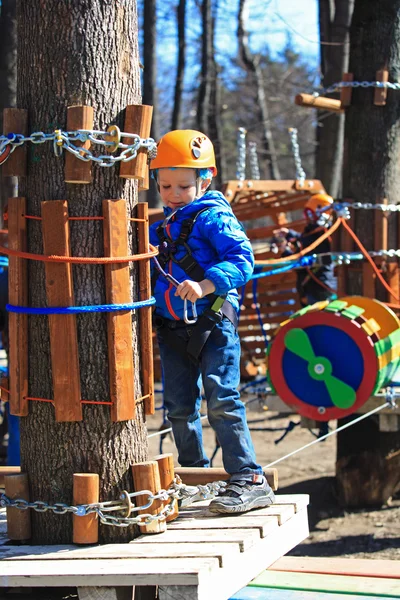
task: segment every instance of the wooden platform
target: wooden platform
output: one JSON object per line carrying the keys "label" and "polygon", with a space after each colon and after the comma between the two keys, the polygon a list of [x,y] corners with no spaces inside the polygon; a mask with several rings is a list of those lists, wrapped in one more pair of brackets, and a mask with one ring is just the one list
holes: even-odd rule
{"label": "wooden platform", "polygon": [[0,587],[77,587],[81,598],[86,598],[88,588],[103,588],[101,598],[115,598],[115,588],[138,586],[159,586],[159,600],[227,600],[236,592],[245,586],[256,576],[308,536],[307,506],[310,498],[306,495],[277,495],[277,504],[242,515],[228,516],[213,515],[208,510],[209,501],[194,504],[183,510],[177,520],[168,524],[168,530],[161,534],[142,536],[127,544],[81,547],[72,545],[64,546],[22,546],[8,545],[4,537],[0,550]]}

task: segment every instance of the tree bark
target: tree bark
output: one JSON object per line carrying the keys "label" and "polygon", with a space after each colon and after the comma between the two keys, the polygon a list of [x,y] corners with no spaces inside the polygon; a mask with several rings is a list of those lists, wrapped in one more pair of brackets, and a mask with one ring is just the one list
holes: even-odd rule
{"label": "tree bark", "polygon": [[197,129],[208,135],[208,119],[210,112],[211,88],[212,72],[211,72],[212,50],[212,31],[211,8],[211,0],[203,0],[201,5],[202,21],[202,39],[201,66],[201,76],[198,95],[197,112]]}
{"label": "tree bark", "polygon": [[[319,15],[321,46],[321,68],[323,76],[323,86],[327,87],[342,80],[342,74],[348,70],[349,50],[349,29],[355,0],[319,0]],[[317,128],[317,136],[318,148],[316,166],[316,177],[321,180],[329,194],[335,197],[340,197],[342,190],[342,175],[345,114],[331,114],[321,122]],[[327,97],[339,98],[339,92],[335,92]]]}
{"label": "tree bark", "polygon": [[175,82],[174,101],[171,125],[171,130],[175,130],[180,128],[181,117],[182,99],[184,76],[186,61],[186,38],[185,34],[186,20],[186,0],[179,0],[177,11],[178,48],[178,57],[176,78]]}
{"label": "tree bark", "polygon": [[246,27],[246,19],[245,17],[247,9],[246,0],[240,0],[239,4],[238,19],[238,27],[237,31],[240,55],[244,65],[248,72],[253,75],[256,87],[257,105],[259,110],[263,131],[263,142],[264,148],[269,164],[270,178],[276,180],[281,179],[270,123],[268,105],[263,82],[263,75],[259,60],[257,57],[252,56],[248,43],[248,35]]}
{"label": "tree bark", "polygon": [[[140,103],[140,87],[136,4],[135,0],[45,0],[18,0],[18,107],[28,109],[30,131],[50,132],[57,128],[66,128],[66,109],[73,104],[94,106],[95,129],[104,131],[109,124],[116,124],[123,130],[125,105]],[[22,469],[29,474],[31,499],[70,504],[72,499],[72,475],[76,472],[92,472],[100,475],[100,501],[117,499],[121,490],[133,488],[129,465],[147,459],[148,450],[143,405],[138,403],[136,420],[113,423],[110,416],[110,406],[83,405],[83,422],[55,422],[54,408],[50,404],[32,401],[29,405],[29,416],[21,418],[21,439]],[[92,164],[93,182],[87,185],[65,184],[63,160],[54,155],[51,144],[29,147],[28,176],[21,181],[20,195],[27,197],[28,214],[40,216],[42,200],[68,200],[69,215],[78,216],[101,216],[103,199],[126,199],[131,217],[137,200],[136,187],[132,181],[118,178],[118,167],[104,168]],[[109,401],[106,317],[102,312],[77,315],[77,321],[82,399]],[[52,385],[48,320],[46,316],[31,316],[29,320],[29,396],[52,399]],[[78,265],[73,267],[75,305],[98,305],[106,302],[103,265]],[[33,544],[71,542],[71,517],[49,513],[33,513]],[[71,249],[74,256],[104,256],[101,220],[71,223]],[[29,261],[29,297],[33,306],[46,306],[43,262]],[[131,529],[100,526],[100,542],[125,541],[135,536]],[[29,252],[43,253],[41,221],[28,221]],[[138,342],[137,313],[132,314],[135,354],[135,396],[141,397],[137,346]],[[131,269],[131,296],[137,300],[136,266]],[[135,228],[131,232],[132,253],[136,249]]]}
{"label": "tree bark", "polygon": [[[1,4],[0,21],[0,79],[1,83],[0,92],[0,123],[1,131],[3,131],[3,108],[15,107],[16,103],[17,58],[17,38],[16,5],[15,0],[3,0]],[[3,213],[9,197],[15,196],[17,192],[17,181],[15,177],[5,177],[1,172],[0,226],[3,227]]]}
{"label": "tree bark", "polygon": [[[397,91],[389,90],[385,107],[373,105],[374,88],[353,90],[351,106],[347,109],[344,175],[344,196],[360,202],[381,203],[386,197],[389,203],[397,203],[400,180],[400,97]],[[386,433],[377,431],[374,417],[370,417],[356,426],[357,434],[338,433],[338,457],[336,469],[340,499],[345,506],[364,506],[372,504],[383,504],[400,486],[400,433]],[[389,71],[389,81],[397,81],[400,67],[399,45],[400,35],[400,0],[356,0],[350,34],[350,70],[357,81],[375,81],[375,72],[386,67]],[[355,221],[355,232],[367,249],[374,249],[375,229],[378,223],[373,212],[365,210],[358,210]],[[349,271],[349,288],[353,294],[363,294],[361,272]],[[389,217],[389,248],[398,248],[398,235],[395,217]]]}

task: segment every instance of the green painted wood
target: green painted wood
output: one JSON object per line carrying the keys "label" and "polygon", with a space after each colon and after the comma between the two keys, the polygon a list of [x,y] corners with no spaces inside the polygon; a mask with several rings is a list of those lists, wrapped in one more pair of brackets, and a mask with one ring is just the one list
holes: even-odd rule
{"label": "green painted wood", "polygon": [[347,302],[338,300],[336,300],[328,304],[324,310],[330,312],[337,312],[341,311],[347,307]]}
{"label": "green painted wood", "polygon": [[288,590],[296,590],[326,592],[369,596],[377,596],[383,598],[400,598],[400,585],[398,580],[389,578],[379,579],[364,577],[353,577],[338,575],[332,575],[301,573],[295,573],[272,571],[266,570],[249,584],[250,586],[278,588]]}
{"label": "green painted wood", "polygon": [[[291,590],[285,590],[262,587],[246,587],[241,590],[232,596],[229,600],[350,600],[354,598],[357,600],[382,600],[382,596],[366,596],[347,594],[328,593],[311,591]],[[390,598],[386,598],[386,600],[397,600],[396,596]]]}
{"label": "green painted wood", "polygon": [[362,315],[365,311],[366,310],[362,308],[355,305],[351,305],[351,306],[347,308],[341,312],[341,316],[343,316],[350,319],[355,319]]}

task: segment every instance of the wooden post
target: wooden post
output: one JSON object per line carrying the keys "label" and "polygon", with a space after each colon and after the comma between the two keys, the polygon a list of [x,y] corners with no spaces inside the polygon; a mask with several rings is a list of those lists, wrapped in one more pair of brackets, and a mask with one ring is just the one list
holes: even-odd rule
{"label": "wooden post", "polygon": [[[153,107],[148,105],[130,105],[126,106],[124,131],[127,133],[134,133],[138,135],[142,138],[148,138],[150,134]],[[120,178],[137,179],[139,182],[139,186],[143,190],[146,180],[146,174],[148,170],[147,148],[142,148],[137,152],[137,157],[128,162],[121,162],[120,169]],[[128,144],[132,144],[132,138],[123,138],[123,143]]]}
{"label": "wooden post", "polygon": [[[145,398],[145,415],[151,415],[155,413],[154,398],[154,376],[153,353],[152,322],[152,307],[139,309],[139,318],[141,341],[142,385]],[[149,232],[148,209],[147,203],[139,203],[137,206],[137,214],[139,219],[143,219],[143,222],[138,222],[138,249],[140,254],[149,252]],[[141,301],[151,298],[150,259],[139,261],[139,298]]]}
{"label": "wooden post", "polygon": [[[387,95],[388,89],[386,86],[381,88],[375,88],[374,93],[374,105],[378,106],[382,106],[386,105]],[[376,81],[381,82],[388,82],[389,74],[388,70],[384,69],[376,72]]]}
{"label": "wooden post", "polygon": [[[340,99],[341,105],[342,107],[346,107],[351,105],[352,91],[352,87],[342,87],[340,91]],[[343,73],[342,77],[342,81],[345,82],[352,82],[354,78],[353,73]]]}
{"label": "wooden post", "polygon": [[[154,494],[160,491],[161,485],[157,461],[149,461],[132,465],[132,472],[135,491],[148,490]],[[166,524],[165,520],[155,520],[148,524],[139,526],[142,533],[159,533],[166,531]],[[163,502],[156,499],[150,507],[139,512],[138,514],[145,513],[154,515],[159,514],[163,507]],[[137,506],[147,504],[148,500],[147,496],[137,496],[135,500]]]}
{"label": "wooden post", "polygon": [[387,280],[388,284],[393,291],[393,295],[389,294],[388,298],[388,302],[399,305],[399,301],[396,299],[400,297],[400,281],[399,266],[397,262],[393,262],[391,263],[387,263]]}
{"label": "wooden post", "polygon": [[[26,399],[28,395],[28,315],[9,312],[9,346],[10,414],[18,416],[26,416],[28,412],[28,403]],[[26,211],[26,198],[10,198],[8,204],[9,249],[27,251],[27,231],[25,215]],[[28,306],[27,260],[14,256],[9,256],[9,304],[20,306]]]}
{"label": "wooden post", "polygon": [[[130,310],[115,312],[108,312],[107,317],[108,347],[110,394],[113,404],[111,408],[112,421],[123,421],[135,418],[134,383],[134,364],[132,330],[132,318]],[[125,200],[103,200],[104,229],[104,244],[105,256],[125,256],[129,255],[127,210]],[[106,292],[107,304],[121,304],[131,302],[130,289],[129,263],[113,263],[105,265]]]}
{"label": "wooden post", "polygon": [[[6,507],[7,521],[7,534],[10,540],[17,541],[22,541],[29,540],[31,536],[31,520],[30,509],[22,510],[11,507]],[[5,495],[12,500],[21,499],[29,501],[29,493],[28,476],[24,473],[9,475],[5,476]]]}
{"label": "wooden post", "polygon": [[[65,181],[69,183],[84,184],[92,183],[91,165],[91,161],[82,161],[66,150],[65,155]],[[67,108],[67,131],[74,131],[81,129],[92,130],[94,121],[94,111],[92,106],[72,106]],[[72,143],[76,146],[82,147],[86,149],[90,149],[90,141],[83,142],[73,141]]]}
{"label": "wooden post", "polygon": [[[88,504],[99,502],[99,475],[91,473],[73,473],[73,505]],[[91,513],[84,516],[73,515],[73,543],[78,544],[94,544],[98,542],[98,517],[96,513]]]}
{"label": "wooden post", "polygon": [[[49,314],[49,320],[52,372],[55,415],[57,421],[82,421],[82,414],[79,359],[77,337],[76,316],[71,314]],[[62,200],[42,202],[42,228],[44,253],[70,257],[70,243],[67,202]],[[58,262],[60,263],[47,262],[45,266],[47,303],[49,307],[62,307],[74,305],[74,299],[71,263]]]}
{"label": "wooden post", "polygon": [[[26,136],[28,132],[28,111],[24,109],[12,108],[6,108],[3,112],[3,131],[4,135],[11,133],[22,134]],[[21,177],[26,176],[27,170],[27,145],[25,144],[15,149],[9,157],[2,167],[2,172],[3,176],[14,176]]]}
{"label": "wooden post", "polygon": [[[157,462],[159,470],[161,488],[167,490],[168,490],[174,481],[174,462],[172,453],[156,455],[153,459]],[[178,501],[175,498],[172,502],[173,506],[173,510],[170,514],[166,519],[167,523],[176,519],[179,515]],[[165,506],[170,502],[165,502],[164,505]]]}
{"label": "wooden post", "polygon": [[307,94],[302,93],[295,96],[295,104],[301,106],[320,109],[333,112],[342,113],[345,111],[342,108],[340,100]]}
{"label": "wooden post", "polygon": [[5,403],[9,402],[9,378],[7,377],[1,377],[0,382],[1,388],[4,388],[0,390],[0,399]]}

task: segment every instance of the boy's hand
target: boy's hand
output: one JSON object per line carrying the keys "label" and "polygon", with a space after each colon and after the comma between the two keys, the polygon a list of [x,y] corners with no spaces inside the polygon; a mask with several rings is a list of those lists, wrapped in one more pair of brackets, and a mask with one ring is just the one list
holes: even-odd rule
{"label": "boy's hand", "polygon": [[289,229],[284,227],[277,229],[273,231],[273,235],[277,237],[282,236],[284,236],[288,234],[289,233]]}
{"label": "boy's hand", "polygon": [[179,296],[183,300],[187,300],[194,303],[197,300],[215,291],[215,285],[209,280],[206,279],[200,282],[197,282],[189,280],[186,280],[179,284],[175,292],[175,296]]}

